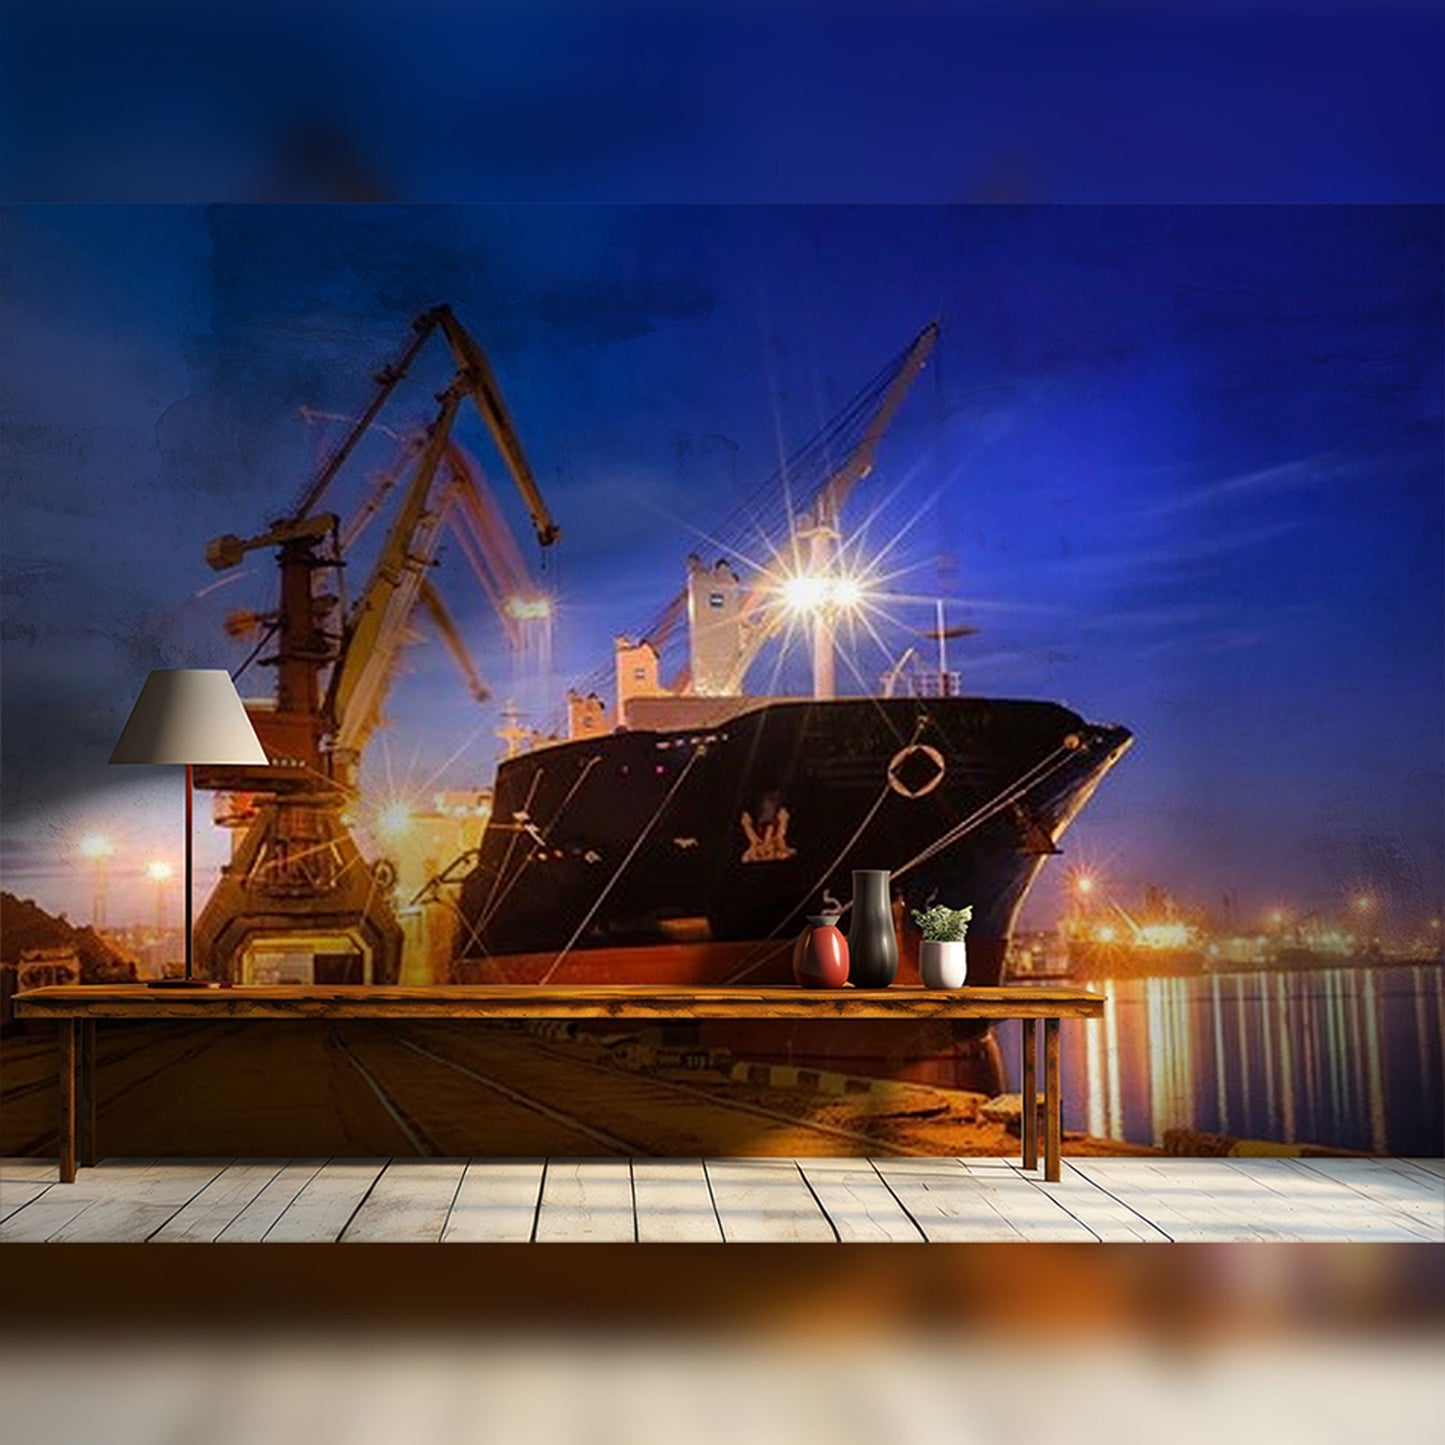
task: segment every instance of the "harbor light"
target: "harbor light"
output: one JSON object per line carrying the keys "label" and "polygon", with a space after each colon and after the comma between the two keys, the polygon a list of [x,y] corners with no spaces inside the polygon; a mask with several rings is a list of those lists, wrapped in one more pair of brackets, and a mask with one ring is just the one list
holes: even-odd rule
{"label": "harbor light", "polygon": [[1074,885],[1076,891],[1081,895],[1087,896],[1093,892],[1095,887],[1095,880],[1091,875],[1081,874],[1076,877]]}
{"label": "harbor light", "polygon": [[1185,948],[1191,943],[1188,925],[1181,922],[1161,922],[1142,925],[1138,930],[1136,942],[1143,947],[1162,950],[1176,950]]}
{"label": "harbor light", "polygon": [[526,596],[518,594],[508,597],[505,607],[508,616],[516,621],[542,621],[550,619],[553,611],[551,599],[544,595]]}
{"label": "harbor light", "polygon": [[1368,913],[1373,911],[1376,905],[1376,900],[1372,897],[1365,894],[1361,894],[1355,898],[1354,905],[1357,910],[1362,913]]}
{"label": "harbor light", "polygon": [[77,851],[84,857],[97,862],[109,857],[115,852],[114,844],[101,834],[93,833],[83,836],[78,842]]}
{"label": "harbor light", "polygon": [[1108,943],[1115,941],[1117,936],[1116,931],[1111,925],[1104,925],[1097,928],[1096,937],[1099,942]]}
{"label": "harbor light", "polygon": [[379,833],[390,838],[402,837],[410,831],[413,815],[409,805],[401,801],[395,801],[384,806],[377,815],[377,828]]}
{"label": "harbor light", "polygon": [[830,575],[811,573],[798,573],[785,578],[780,589],[784,604],[788,610],[800,614],[816,612],[826,607],[842,611],[857,609],[866,603],[867,592],[863,582],[857,577],[845,574]]}
{"label": "harbor light", "polygon": [[797,574],[786,579],[782,587],[782,593],[785,604],[792,611],[802,613],[813,611],[823,606],[829,599],[831,584],[827,577],[809,574]]}
{"label": "harbor light", "polygon": [[153,860],[147,865],[146,870],[147,877],[158,884],[168,881],[173,876],[173,870],[171,864],[164,860]]}
{"label": "harbor light", "polygon": [[1268,916],[1268,921],[1271,927],[1276,928],[1282,927],[1286,920],[1286,915],[1284,911],[1280,909],[1273,909]]}

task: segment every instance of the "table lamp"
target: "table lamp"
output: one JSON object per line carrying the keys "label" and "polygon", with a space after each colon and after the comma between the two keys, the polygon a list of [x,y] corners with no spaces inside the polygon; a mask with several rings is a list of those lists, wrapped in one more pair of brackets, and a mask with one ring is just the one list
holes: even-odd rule
{"label": "table lamp", "polygon": [[193,765],[227,765],[265,764],[269,761],[227,671],[219,669],[159,669],[151,671],[111,756],[110,764],[183,764],[185,774],[185,977],[150,982],[150,987],[209,987],[213,982],[193,977],[192,896],[193,866]]}

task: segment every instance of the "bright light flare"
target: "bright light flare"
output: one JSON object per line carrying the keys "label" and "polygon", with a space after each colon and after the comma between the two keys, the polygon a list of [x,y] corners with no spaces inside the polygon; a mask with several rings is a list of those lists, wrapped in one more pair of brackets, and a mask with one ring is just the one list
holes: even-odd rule
{"label": "bright light flare", "polygon": [[846,574],[826,575],[802,573],[786,577],[779,588],[783,602],[789,611],[796,613],[809,613],[828,607],[842,611],[853,611],[866,604],[868,593],[861,579]]}
{"label": "bright light flare", "polygon": [[553,606],[551,598],[544,595],[526,596],[518,594],[507,598],[505,608],[507,615],[515,621],[548,621],[553,615]]}
{"label": "bright light flare", "polygon": [[101,834],[93,833],[82,836],[77,845],[77,850],[82,856],[92,860],[99,861],[112,855],[115,851],[114,844]]}
{"label": "bright light flare", "polygon": [[1376,900],[1369,895],[1361,894],[1354,899],[1354,905],[1357,911],[1364,913],[1368,913],[1374,910],[1376,906]]}
{"label": "bright light flare", "polygon": [[1074,885],[1076,892],[1085,896],[1092,894],[1096,886],[1095,880],[1091,875],[1081,874],[1076,877]]}
{"label": "bright light flare", "polygon": [[809,612],[819,609],[827,602],[832,585],[826,577],[807,574],[799,574],[788,578],[782,583],[781,591],[784,603],[790,611],[801,613]]}
{"label": "bright light flare", "polygon": [[413,819],[412,809],[406,802],[397,801],[388,804],[381,809],[377,816],[377,831],[384,836],[395,838],[403,836],[410,831]]}
{"label": "bright light flare", "polygon": [[173,869],[171,864],[164,860],[153,860],[146,866],[146,876],[156,883],[162,883],[169,880],[173,875]]}

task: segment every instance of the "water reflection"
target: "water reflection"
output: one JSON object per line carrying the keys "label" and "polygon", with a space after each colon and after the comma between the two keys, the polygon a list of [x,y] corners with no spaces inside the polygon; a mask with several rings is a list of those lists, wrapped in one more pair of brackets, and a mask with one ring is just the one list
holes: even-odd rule
{"label": "water reflection", "polygon": [[[1377,1153],[1439,1155],[1442,1148],[1442,967],[1429,964],[1243,973],[1191,978],[1101,980],[1094,985],[1109,998],[1101,1023],[1067,1025],[1062,1031],[1066,1127],[1105,1137],[1158,1146],[1171,1128],[1280,1142],[1306,1142]],[[999,1030],[1010,1079],[1019,1079],[1017,1028]]]}

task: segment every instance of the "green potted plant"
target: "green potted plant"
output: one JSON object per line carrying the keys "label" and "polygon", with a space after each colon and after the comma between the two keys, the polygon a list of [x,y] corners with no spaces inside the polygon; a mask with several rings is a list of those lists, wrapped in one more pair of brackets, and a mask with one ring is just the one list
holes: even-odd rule
{"label": "green potted plant", "polygon": [[965,933],[972,914],[971,906],[955,909],[942,905],[936,905],[924,910],[914,910],[912,916],[922,933],[919,963],[920,976],[925,987],[933,989],[958,989],[965,984],[967,973]]}

